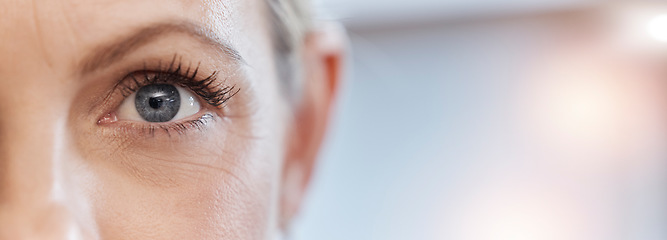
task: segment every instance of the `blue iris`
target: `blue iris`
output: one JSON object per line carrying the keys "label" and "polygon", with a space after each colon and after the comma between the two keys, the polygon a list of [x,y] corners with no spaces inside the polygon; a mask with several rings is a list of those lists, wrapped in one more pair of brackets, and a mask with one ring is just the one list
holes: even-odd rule
{"label": "blue iris", "polygon": [[181,101],[180,99],[180,95],[177,89],[174,85],[166,84],[152,84],[141,87],[136,93],[135,106],[140,116],[145,120],[149,122],[167,122],[173,119],[177,114],[179,110]]}

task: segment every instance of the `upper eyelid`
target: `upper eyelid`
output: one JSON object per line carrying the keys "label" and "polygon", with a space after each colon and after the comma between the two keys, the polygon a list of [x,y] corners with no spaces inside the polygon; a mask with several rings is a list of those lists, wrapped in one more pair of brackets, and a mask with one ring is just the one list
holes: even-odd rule
{"label": "upper eyelid", "polygon": [[[198,64],[191,72],[192,66],[190,63],[183,74],[182,69],[182,58],[178,57],[178,55],[174,55],[169,66],[165,70],[161,63],[154,69],[148,67],[147,64],[144,64],[142,69],[138,71],[131,72],[120,79],[112,89],[112,92],[123,85],[127,86],[126,81],[129,81],[128,78],[132,78],[132,80],[137,86],[131,88],[136,88],[140,87],[150,81],[148,75],[160,75],[164,78],[164,75],[170,75],[171,79],[167,80],[175,80],[172,78],[177,78],[179,79],[186,78],[190,78],[190,80],[195,80],[200,72],[200,64]],[[138,74],[143,74],[144,78],[141,80],[137,80],[135,76]],[[218,74],[215,70],[212,74],[207,77],[208,78],[213,77]],[[177,69],[173,69],[177,60],[178,58],[178,64]],[[123,93],[123,96],[125,97],[132,93]],[[138,89],[130,89],[132,92]],[[191,74],[191,76],[186,76]]]}
{"label": "upper eyelid", "polygon": [[[221,108],[223,104],[236,95],[241,90],[235,85],[226,84],[227,80],[223,81],[217,82],[218,70],[208,75],[204,74],[205,78],[198,79],[200,72],[200,63],[193,67],[190,63],[186,69],[182,67],[182,59],[175,55],[167,68],[160,64],[156,69],[152,69],[144,65],[143,70],[130,73],[121,79],[111,90],[107,99],[115,92],[120,91],[123,99],[141,87],[152,83],[163,82],[179,85],[186,88],[203,99],[207,103],[217,108]],[[143,74],[144,78],[140,80],[136,78],[136,74]],[[148,75],[153,75],[152,79]]]}

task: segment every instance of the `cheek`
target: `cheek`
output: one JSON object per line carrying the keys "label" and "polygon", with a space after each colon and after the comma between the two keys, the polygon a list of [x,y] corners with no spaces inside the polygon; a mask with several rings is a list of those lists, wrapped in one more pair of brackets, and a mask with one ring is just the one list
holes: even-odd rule
{"label": "cheek", "polygon": [[249,118],[233,127],[219,125],[208,130],[217,133],[192,136],[178,141],[172,139],[162,143],[135,141],[115,144],[97,140],[92,134],[85,142],[90,143],[88,153],[85,157],[96,177],[93,189],[88,193],[92,198],[93,210],[101,235],[106,239],[264,239],[267,231],[273,228],[277,210],[277,191],[280,177],[282,157],[275,133],[259,136],[254,134],[272,127],[267,126],[263,129]]}

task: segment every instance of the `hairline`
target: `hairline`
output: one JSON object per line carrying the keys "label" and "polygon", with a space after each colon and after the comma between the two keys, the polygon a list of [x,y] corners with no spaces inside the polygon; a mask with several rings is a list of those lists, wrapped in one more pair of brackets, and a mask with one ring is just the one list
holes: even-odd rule
{"label": "hairline", "polygon": [[307,0],[265,0],[269,13],[268,19],[273,43],[275,67],[283,94],[292,105],[298,103],[301,97],[302,87],[304,80],[302,68],[303,64],[300,57],[305,36],[311,27],[311,17]]}

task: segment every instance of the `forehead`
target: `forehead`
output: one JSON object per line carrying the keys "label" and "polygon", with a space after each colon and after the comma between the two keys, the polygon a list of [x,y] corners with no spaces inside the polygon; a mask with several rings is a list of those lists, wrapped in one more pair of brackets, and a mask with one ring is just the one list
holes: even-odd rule
{"label": "forehead", "polygon": [[46,27],[69,28],[68,30],[89,32],[130,22],[141,22],[170,17],[188,18],[211,24],[224,24],[234,20],[240,14],[236,13],[241,9],[246,10],[253,7],[255,1],[219,0],[215,1],[197,0],[65,0],[31,1],[0,0],[0,17],[0,26],[7,28],[12,26],[19,27],[37,28],[44,27],[40,30],[46,30]]}
{"label": "forehead", "polygon": [[243,41],[239,34],[241,29],[247,29],[247,24],[257,24],[256,18],[261,15],[259,0],[217,0],[81,0],[18,1],[12,0],[0,0],[0,54],[1,58],[18,60],[22,58],[42,59],[46,61],[56,62],[63,57],[75,59],[78,53],[92,48],[97,44],[111,38],[123,35],[135,28],[158,22],[175,21],[187,21],[197,23],[215,32],[232,45],[236,45]]}

